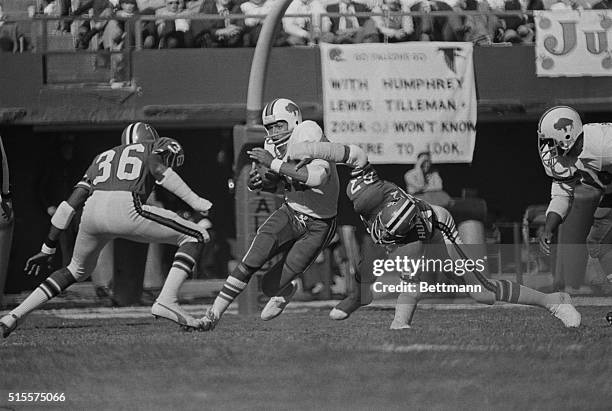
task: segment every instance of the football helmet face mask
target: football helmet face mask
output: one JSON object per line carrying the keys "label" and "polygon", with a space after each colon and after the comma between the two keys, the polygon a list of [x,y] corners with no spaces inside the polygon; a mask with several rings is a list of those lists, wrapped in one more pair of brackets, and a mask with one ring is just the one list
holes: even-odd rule
{"label": "football helmet face mask", "polygon": [[[272,144],[278,149],[285,146],[288,142],[294,128],[302,122],[302,116],[299,107],[292,101],[288,99],[280,98],[274,100],[266,105],[262,112],[262,123],[268,132],[268,142]],[[282,122],[287,123],[285,127]]]}
{"label": "football helmet face mask", "polygon": [[416,224],[418,213],[418,208],[415,202],[409,196],[402,196],[399,200],[389,203],[378,213],[373,222],[370,232],[373,241],[378,244],[396,244],[406,237]]}
{"label": "football helmet face mask", "polygon": [[183,165],[184,161],[184,151],[182,147],[176,140],[166,137],[160,138],[164,140],[163,148],[161,148],[157,151],[153,151],[161,154],[164,163],[167,167],[175,169]]}
{"label": "football helmet face mask", "polygon": [[540,157],[545,167],[553,169],[560,156],[566,155],[569,150],[571,150],[583,131],[582,121],[578,113],[573,108],[566,106],[556,106],[546,111],[541,117],[538,124],[538,146]]}
{"label": "football helmet face mask", "polygon": [[121,138],[121,143],[125,145],[126,144],[133,144],[139,142],[157,141],[160,137],[156,130],[150,125],[146,123],[142,122],[136,122],[130,124],[123,130]]}

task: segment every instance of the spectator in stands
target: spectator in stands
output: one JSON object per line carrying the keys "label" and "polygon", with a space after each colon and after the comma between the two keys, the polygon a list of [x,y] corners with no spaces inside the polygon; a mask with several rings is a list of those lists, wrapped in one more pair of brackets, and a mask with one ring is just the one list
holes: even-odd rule
{"label": "spectator in stands", "polygon": [[[509,15],[503,16],[499,19],[500,25],[500,37],[498,40],[501,42],[507,42],[515,44],[525,43],[529,43],[533,42],[534,36],[534,32],[529,25],[529,23],[526,15],[522,14],[518,14],[516,15]],[[519,0],[505,0],[503,6],[503,11],[522,11],[522,5]]]}
{"label": "spectator in stands", "polygon": [[[321,30],[318,26],[320,19],[320,15],[325,13],[325,9],[319,0],[293,0],[285,12],[285,16],[305,14],[312,17],[284,17],[282,20],[283,29],[288,34],[288,43],[291,45],[310,45],[314,43]],[[311,30],[313,33],[311,36]]]}
{"label": "spectator in stands", "polygon": [[[414,36],[417,40],[424,41],[462,41],[461,31],[462,25],[460,16],[452,14],[447,16],[426,16],[414,18]],[[452,12],[453,8],[448,4],[443,1],[433,0],[423,0],[411,6],[409,11],[418,12]]]}
{"label": "spectator in stands", "polygon": [[193,46],[193,39],[191,31],[191,20],[183,18],[190,13],[184,11],[184,2],[181,6],[181,0],[166,0],[166,7],[156,10],[156,17],[163,17],[164,19],[157,20],[157,33],[159,37],[159,48],[184,48]]}
{"label": "spectator in stands", "polygon": [[0,52],[21,52],[24,48],[24,41],[25,39],[23,35],[20,31],[16,22],[10,22],[4,13],[4,9],[2,3],[0,3]]}
{"label": "spectator in stands", "polygon": [[155,10],[165,7],[165,0],[137,0],[138,9],[141,15],[155,15]]}
{"label": "spectator in stands", "polygon": [[404,12],[406,13],[410,12],[407,1],[401,0],[384,0],[381,6],[377,6],[372,9],[373,13],[385,13],[385,17],[373,17],[379,31],[380,41],[397,42],[407,41],[413,39],[412,35],[414,32],[414,25],[413,18],[408,15],[393,15],[392,13]]}
{"label": "spectator in stands", "polygon": [[[275,2],[275,0],[248,0],[241,4],[240,5],[240,13],[247,15],[251,15],[262,16],[245,18],[244,22],[243,45],[247,47],[254,47],[258,40],[265,16],[269,13],[272,6]],[[274,43],[275,46],[282,46],[287,44],[287,36],[281,29]]]}
{"label": "spectator in stands", "polygon": [[238,47],[242,45],[243,22],[234,20],[229,17],[230,14],[241,14],[240,7],[232,2],[232,0],[204,0],[198,13],[213,15],[220,15],[225,17],[222,19],[211,19],[194,21],[193,27],[192,31],[195,39],[195,45],[201,47]]}
{"label": "spectator in stands", "polygon": [[[59,16],[64,17],[70,16],[72,8],[72,0],[57,0],[57,7],[59,12]],[[58,22],[58,28],[60,31],[69,33],[71,31],[70,28],[72,21],[69,19],[67,19],[62,21]]]}
{"label": "spectator in stands", "polygon": [[453,202],[451,198],[443,189],[443,185],[442,180],[438,172],[432,167],[431,158],[431,152],[425,151],[418,154],[416,163],[414,168],[405,173],[404,177],[408,193],[412,194],[432,204],[438,205],[442,207],[449,207]]}
{"label": "spectator in stands", "polygon": [[324,17],[322,24],[322,32],[321,41],[338,44],[356,43],[379,42],[378,30],[374,21],[370,17],[355,16],[356,13],[367,13],[371,11],[366,5],[349,0],[340,0],[340,3],[328,5],[326,8],[327,13],[340,13],[344,15],[340,16]]}
{"label": "spectator in stands", "polygon": [[[73,14],[77,16],[80,16],[86,13],[91,17],[95,18],[105,18],[112,17],[114,10],[114,5],[108,0],[87,0],[76,9]],[[103,33],[108,21],[106,19],[101,21],[85,21],[80,27],[77,42],[77,48],[84,50],[90,48],[90,42],[95,35],[99,33]],[[96,45],[95,47],[96,51],[102,43],[100,40],[100,44]]]}
{"label": "spectator in stands", "polygon": [[[114,14],[121,19],[115,20],[110,20],[107,24],[103,36],[104,49],[113,52],[124,50],[126,43],[130,41],[128,37],[132,37],[132,43],[134,34],[126,32],[128,27],[125,19],[130,19],[135,17],[138,13],[136,0],[120,0],[119,5],[119,10]],[[110,55],[111,85],[127,80],[126,68],[124,62],[124,57],[122,53],[113,53]],[[148,48],[152,48],[152,33],[147,33],[145,28],[143,35],[143,47]]]}
{"label": "spectator in stands", "polygon": [[[143,43],[142,47],[145,48],[150,49],[158,47],[158,38],[156,22],[151,20],[141,20],[143,30],[142,35]],[[157,10],[165,7],[165,0],[137,0],[137,6],[138,14],[142,16],[154,16]]]}
{"label": "spectator in stands", "polygon": [[490,45],[493,41],[498,24],[498,20],[496,16],[490,13],[491,8],[487,0],[464,0],[457,3],[457,7],[461,10],[470,11],[480,11],[484,14],[474,15],[463,15],[463,40],[474,43],[476,45]]}
{"label": "spectator in stands", "polygon": [[572,4],[570,0],[558,0],[550,5],[549,10],[554,10],[552,11],[559,10],[571,10],[573,9]]}

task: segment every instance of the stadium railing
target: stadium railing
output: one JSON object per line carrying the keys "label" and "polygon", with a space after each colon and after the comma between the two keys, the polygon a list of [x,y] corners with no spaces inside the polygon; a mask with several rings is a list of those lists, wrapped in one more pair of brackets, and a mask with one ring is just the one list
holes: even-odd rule
{"label": "stadium railing", "polygon": [[[42,16],[37,15],[31,18],[23,19],[7,20],[7,22],[18,24],[26,34],[41,32],[41,44],[32,51],[43,53],[48,52],[48,37],[55,34],[54,30],[48,27],[65,22],[91,21],[98,22],[114,20],[126,21],[127,27],[135,29],[136,35],[135,42],[130,46],[138,49],[142,47],[142,40],[138,34],[144,22],[149,21],[185,19],[190,20],[242,20],[246,18],[263,19],[266,15],[231,14],[227,16],[200,14],[187,14],[175,17],[146,15],[140,15],[128,19],[114,16],[101,18],[74,16],[64,16],[60,17]],[[327,17],[332,18],[345,16],[361,18],[366,17],[379,17],[386,19],[406,16],[415,17],[459,17],[488,15],[498,17],[514,17],[518,16],[533,17],[533,11],[477,11],[458,10],[452,11],[410,12],[355,13],[350,15],[339,13],[308,14],[288,14],[283,17],[291,18],[298,17],[315,19],[317,24],[311,24],[309,28],[313,46],[321,35],[320,30],[323,18]],[[384,35],[383,42],[388,40]]]}

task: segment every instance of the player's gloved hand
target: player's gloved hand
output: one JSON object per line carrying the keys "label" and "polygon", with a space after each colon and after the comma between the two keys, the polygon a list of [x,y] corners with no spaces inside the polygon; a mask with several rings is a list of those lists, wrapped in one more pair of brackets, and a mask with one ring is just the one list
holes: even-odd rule
{"label": "player's gloved hand", "polygon": [[263,188],[263,180],[257,169],[252,169],[249,174],[248,188],[253,191],[258,190]]}
{"label": "player's gloved hand", "polygon": [[314,159],[309,157],[301,160],[296,164],[295,169],[296,171],[310,163]]}
{"label": "player's gloved hand", "polygon": [[552,241],[553,234],[554,233],[545,231],[541,235],[539,239],[539,241],[540,251],[545,255],[550,255],[551,251],[551,247],[550,245]]}
{"label": "player's gloved hand", "polygon": [[28,275],[33,275],[37,276],[41,271],[41,269],[47,271],[49,270],[51,262],[55,254],[49,254],[40,252],[35,255],[29,258],[26,263],[24,270]]}
{"label": "player's gloved hand", "polygon": [[258,147],[251,150],[246,153],[250,156],[249,157],[261,165],[265,166],[269,168],[271,165],[273,159],[274,161],[274,156],[269,152],[263,149]]}

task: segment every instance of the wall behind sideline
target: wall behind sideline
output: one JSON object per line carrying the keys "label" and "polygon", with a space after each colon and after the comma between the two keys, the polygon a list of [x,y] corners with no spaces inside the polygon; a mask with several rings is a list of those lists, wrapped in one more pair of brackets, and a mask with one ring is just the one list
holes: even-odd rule
{"label": "wall behind sideline", "polygon": [[[136,51],[132,53],[135,88],[115,90],[102,87],[44,85],[43,56],[35,54],[5,54],[0,68],[0,124],[67,125],[115,125],[138,119],[149,121],[157,125],[164,124],[182,127],[210,127],[227,126],[244,122],[248,75],[254,49],[188,49]],[[546,106],[559,103],[572,104],[585,111],[605,111],[611,104],[612,78],[536,78],[535,73],[535,58],[533,45],[507,47],[476,47],[474,58],[479,107],[479,121],[505,121],[536,118]],[[271,54],[266,87],[266,100],[279,96],[294,98],[304,109],[306,117],[322,119],[322,98],[319,48],[297,47],[293,48],[275,48]]]}

